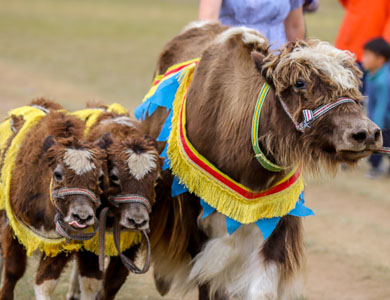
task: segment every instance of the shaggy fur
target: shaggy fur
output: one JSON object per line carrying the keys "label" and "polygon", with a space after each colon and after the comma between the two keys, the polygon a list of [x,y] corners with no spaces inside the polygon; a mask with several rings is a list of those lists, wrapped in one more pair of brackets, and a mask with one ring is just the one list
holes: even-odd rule
{"label": "shaggy fur", "polygon": [[[341,162],[353,164],[381,146],[381,136],[378,128],[365,117],[358,102],[363,98],[358,89],[361,73],[354,64],[354,60],[348,53],[337,50],[326,43],[315,41],[289,43],[278,52],[270,53],[267,42],[258,34],[241,29],[229,29],[218,24],[207,23],[203,26],[185,30],[166,45],[159,58],[156,73],[163,74],[171,65],[201,56],[188,92],[187,105],[187,130],[188,136],[195,148],[220,170],[242,184],[256,191],[267,189],[280,180],[297,164],[303,164],[305,169],[316,171],[324,166],[324,172],[333,172]],[[304,264],[301,219],[291,216],[283,217],[273,234],[264,242],[261,238],[261,234],[254,225],[244,225],[231,236],[227,235],[224,222],[212,220],[225,219],[216,213],[197,223],[200,212],[199,199],[187,193],[173,199],[170,195],[171,175],[166,171],[157,189],[157,206],[152,221],[152,234],[153,256],[156,284],[162,294],[166,293],[177,278],[172,275],[172,270],[187,270],[189,255],[194,259],[186,281],[180,287],[189,288],[195,283],[200,287],[200,299],[232,297],[236,299],[290,299],[299,292],[300,273]],[[285,172],[273,173],[263,169],[255,158],[250,141],[251,120],[258,95],[264,82],[268,82],[271,88],[263,107],[259,130],[261,148],[270,160],[285,167]],[[335,101],[340,97],[349,97],[356,100],[356,104],[350,103],[339,106],[315,122],[311,128],[302,133],[298,132],[282,108],[278,98],[283,100],[296,120],[302,121],[302,109],[314,109],[323,104]],[[157,137],[166,116],[164,109],[157,109],[153,115],[145,119],[143,126],[152,137]],[[367,139],[357,140],[354,135],[364,129]],[[304,82],[304,88],[296,86],[298,81]],[[340,76],[334,80],[332,76],[336,73]],[[164,149],[161,142],[159,149]]]}
{"label": "shaggy fur", "polygon": [[[109,200],[110,196],[125,194],[137,194],[146,197],[151,203],[155,203],[155,184],[160,175],[163,162],[158,153],[155,141],[144,134],[139,123],[125,116],[107,112],[103,113],[89,131],[87,139],[92,142],[105,134],[105,139],[110,141],[105,143],[108,156],[106,170],[109,175],[104,187],[103,206],[111,206],[114,214],[119,219],[122,226],[131,230],[147,230],[149,226],[149,214],[146,208],[141,204],[121,204],[117,207],[113,207]],[[113,299],[124,282],[129,273],[118,256],[110,258],[110,263],[104,274],[102,299],[108,300]],[[133,261],[142,247],[138,244],[134,244],[123,253]],[[99,272],[99,265],[95,262],[88,264],[89,272]],[[97,258],[95,254],[85,251],[83,256],[90,259]],[[96,296],[98,289],[94,289],[94,293],[90,294]],[[99,285],[97,281],[92,280],[93,284]],[[112,224],[112,220],[108,219],[108,225]],[[105,106],[99,106],[104,110]],[[88,272],[84,276],[89,277]],[[83,290],[80,282],[81,291]]]}

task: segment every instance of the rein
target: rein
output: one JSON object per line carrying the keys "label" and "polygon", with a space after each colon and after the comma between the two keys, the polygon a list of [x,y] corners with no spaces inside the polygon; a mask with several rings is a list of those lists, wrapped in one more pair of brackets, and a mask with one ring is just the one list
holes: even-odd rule
{"label": "rein", "polygon": [[[87,197],[98,206],[100,205],[100,199],[96,197],[95,193],[87,189],[77,188],[71,188],[65,187],[53,190],[52,189],[52,179],[50,185],[50,199],[52,203],[58,211],[60,210],[57,204],[59,200],[63,200],[65,196],[74,195],[82,195]],[[68,243],[70,240],[85,241],[91,239],[96,233],[98,229],[98,222],[94,222],[93,230],[92,232],[70,233],[70,227],[63,221],[62,214],[59,212],[57,212],[54,220],[56,228],[57,233],[65,238]]]}
{"label": "rein", "polygon": [[[114,223],[114,243],[119,256],[122,262],[127,269],[132,272],[136,274],[143,274],[147,272],[150,267],[151,255],[151,250],[150,241],[146,231],[141,229],[142,236],[143,235],[146,242],[147,248],[147,252],[145,262],[142,269],[138,268],[132,260],[127,257],[121,252],[120,247],[120,239],[121,227],[118,220],[115,216]],[[110,211],[111,207],[106,207],[100,212],[99,241],[99,267],[101,271],[104,271],[104,259],[105,243],[106,223],[107,217]],[[116,207],[122,204],[129,203],[127,204],[135,203],[139,203],[145,206],[150,214],[152,207],[150,201],[146,198],[140,195],[134,194],[128,194],[124,195],[120,195],[114,196],[109,198],[109,201]]]}

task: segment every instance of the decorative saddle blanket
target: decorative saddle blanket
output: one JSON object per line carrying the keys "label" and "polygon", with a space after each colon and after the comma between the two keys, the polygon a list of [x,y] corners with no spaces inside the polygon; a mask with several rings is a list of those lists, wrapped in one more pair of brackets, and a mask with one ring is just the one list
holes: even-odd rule
{"label": "decorative saddle blanket", "polygon": [[284,179],[265,191],[253,191],[232,179],[209,162],[205,156],[198,152],[188,139],[186,131],[186,95],[199,59],[195,59],[170,67],[165,74],[156,76],[152,87],[145,97],[142,104],[135,111],[136,119],[144,119],[146,114],[151,115],[159,107],[164,107],[170,112],[156,141],[168,142],[161,155],[165,158],[164,170],[170,168],[175,177],[172,186],[172,197],[188,191],[201,198],[201,204],[203,208],[203,217],[206,217],[216,210],[226,216],[227,229],[230,235],[243,224],[256,223],[265,239],[273,232],[281,217],[289,214],[300,217],[314,214],[310,209],[304,206],[303,190],[304,186],[300,166],[294,169]]}

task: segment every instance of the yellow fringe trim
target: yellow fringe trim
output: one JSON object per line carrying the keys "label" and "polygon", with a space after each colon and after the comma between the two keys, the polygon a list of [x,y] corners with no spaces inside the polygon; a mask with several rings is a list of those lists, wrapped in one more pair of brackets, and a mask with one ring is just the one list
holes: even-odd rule
{"label": "yellow fringe trim", "polygon": [[[81,244],[71,243],[67,244],[64,238],[53,239],[47,238],[37,234],[17,219],[12,210],[10,199],[11,181],[16,159],[20,146],[29,130],[46,114],[37,108],[29,106],[25,106],[10,111],[8,115],[23,116],[25,122],[14,138],[6,154],[1,174],[0,183],[0,209],[5,209],[11,227],[18,240],[26,249],[28,257],[37,249],[43,252],[48,256],[54,256],[63,251],[74,251],[81,248]],[[9,117],[0,126],[1,133],[0,136],[0,143],[3,152],[8,138],[12,135],[11,124],[11,118]]]}
{"label": "yellow fringe trim", "polygon": [[[185,97],[193,76],[196,64],[187,67],[182,74],[181,83],[174,98],[173,109],[172,129],[168,141],[168,146],[167,153],[170,160],[171,170],[190,191],[213,207],[219,212],[241,223],[246,224],[253,223],[260,219],[270,218],[284,216],[294,209],[299,196],[305,187],[301,176],[293,185],[282,191],[274,194],[251,200],[246,199],[222,183],[206,172],[190,160],[184,151],[180,138],[180,121],[179,123],[181,105]],[[194,152],[199,157],[203,160],[207,160],[198,153]],[[185,127],[185,112],[183,121]],[[207,162],[210,165],[215,168],[211,163]],[[192,151],[197,151],[193,147]]]}
{"label": "yellow fringe trim", "polygon": [[77,111],[71,114],[86,122],[86,128],[84,134],[86,136],[87,136],[92,126],[96,123],[98,119],[105,111],[124,115],[128,115],[129,113],[124,107],[117,103],[116,103],[109,105],[106,110],[99,108],[89,108]]}
{"label": "yellow fringe trim", "polygon": [[[120,237],[120,248],[121,252],[122,252],[128,249],[133,245],[139,244],[141,242],[142,236],[139,232],[123,231]],[[119,256],[115,246],[113,235],[114,234],[110,232],[106,232],[105,237],[105,256]],[[91,252],[96,253],[94,254],[99,255],[99,238],[98,233],[90,240],[84,242],[84,249]]]}

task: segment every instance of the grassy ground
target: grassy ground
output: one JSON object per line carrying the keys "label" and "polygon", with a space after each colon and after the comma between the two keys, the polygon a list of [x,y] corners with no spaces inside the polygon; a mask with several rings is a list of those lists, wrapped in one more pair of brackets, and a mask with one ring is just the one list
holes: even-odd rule
{"label": "grassy ground", "polygon": [[[107,103],[118,101],[131,110],[139,103],[149,86],[157,56],[162,46],[188,22],[196,18],[197,1],[181,0],[30,0],[0,0],[0,117],[4,116],[9,109],[29,102],[33,97],[46,96],[57,100],[70,109],[81,108],[87,100],[100,100]],[[388,255],[390,248],[390,180],[368,181],[363,178],[363,167],[351,173],[342,173],[335,180],[309,180],[306,198],[309,206],[316,211],[316,217],[310,217],[305,222],[308,259],[308,272],[305,299],[333,300],[354,299],[375,300],[390,299],[390,262]],[[342,10],[336,0],[321,0],[321,7],[318,13],[306,16],[309,36],[333,42],[342,16]],[[132,276],[121,291],[118,299],[156,300],[161,299],[155,291],[150,274],[143,276]],[[28,272],[16,287],[16,299],[33,299],[33,282],[36,260],[31,259]],[[53,299],[65,299],[68,271],[60,282]],[[164,299],[174,300],[180,298],[171,296]],[[192,293],[186,300],[196,298]]]}

